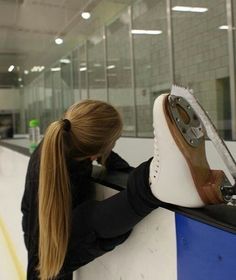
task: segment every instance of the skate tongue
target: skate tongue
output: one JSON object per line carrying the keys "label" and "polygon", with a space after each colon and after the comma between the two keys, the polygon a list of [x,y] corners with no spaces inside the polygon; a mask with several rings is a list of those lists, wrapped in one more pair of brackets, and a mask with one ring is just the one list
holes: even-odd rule
{"label": "skate tongue", "polygon": [[214,125],[205,111],[194,96],[193,94],[193,90],[178,86],[174,85],[173,84],[171,91],[170,96],[176,96],[184,98],[190,105],[196,114],[199,118],[206,131],[207,135],[212,142],[221,158],[225,164],[230,174],[225,174],[228,180],[232,186],[234,186],[236,182],[234,178],[236,178],[236,163],[234,159],[229,150],[225,144],[223,139],[219,136],[216,129]]}

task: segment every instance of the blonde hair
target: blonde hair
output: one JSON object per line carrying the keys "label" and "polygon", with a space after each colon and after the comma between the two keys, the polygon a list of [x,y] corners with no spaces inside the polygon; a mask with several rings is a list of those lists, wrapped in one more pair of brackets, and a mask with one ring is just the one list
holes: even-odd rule
{"label": "blonde hair", "polygon": [[85,100],[71,106],[66,113],[64,117],[70,121],[71,127],[68,132],[64,128],[64,121],[59,121],[53,122],[48,128],[45,135],[41,151],[38,200],[39,206],[39,261],[38,268],[40,279],[44,280],[53,278],[59,273],[64,261],[67,249],[70,232],[71,202],[70,182],[66,162],[71,158],[82,160],[91,156],[97,155],[101,155],[104,161],[120,135],[122,130],[122,123],[120,115],[114,107],[105,102],[90,100]]}

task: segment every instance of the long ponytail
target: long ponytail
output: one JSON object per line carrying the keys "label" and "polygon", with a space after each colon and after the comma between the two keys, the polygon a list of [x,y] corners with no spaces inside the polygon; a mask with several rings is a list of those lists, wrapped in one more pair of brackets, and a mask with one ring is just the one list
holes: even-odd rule
{"label": "long ponytail", "polygon": [[70,235],[71,203],[70,181],[67,169],[66,160],[74,159],[81,160],[88,158],[95,155],[100,155],[104,158],[110,152],[121,133],[122,129],[122,121],[119,113],[114,107],[107,103],[101,101],[89,100],[86,100],[72,105],[65,114],[65,118],[70,121],[70,129],[65,130],[63,121],[58,121],[51,124],[46,132],[42,146],[41,153],[38,202],[39,206],[39,248],[38,252],[39,258],[38,270],[40,279],[43,280],[55,278],[62,268],[67,250]]}
{"label": "long ponytail", "polygon": [[59,272],[63,264],[68,244],[70,229],[71,198],[68,173],[66,165],[64,134],[63,125],[61,121],[58,121],[53,123],[49,126],[44,138],[41,153],[40,167],[39,184],[39,192],[38,196],[39,200],[39,260],[38,268],[40,279],[44,280],[54,278]]}

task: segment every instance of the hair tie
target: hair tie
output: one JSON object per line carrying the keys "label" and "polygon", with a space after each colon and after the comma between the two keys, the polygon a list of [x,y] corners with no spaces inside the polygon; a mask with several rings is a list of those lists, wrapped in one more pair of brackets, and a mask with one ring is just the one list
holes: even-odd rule
{"label": "hair tie", "polygon": [[63,121],[63,129],[66,131],[70,131],[71,127],[71,123],[70,120],[66,119],[61,120]]}

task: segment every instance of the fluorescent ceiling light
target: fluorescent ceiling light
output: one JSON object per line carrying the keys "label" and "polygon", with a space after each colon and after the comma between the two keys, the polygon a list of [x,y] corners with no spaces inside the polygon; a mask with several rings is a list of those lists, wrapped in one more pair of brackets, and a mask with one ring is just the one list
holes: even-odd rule
{"label": "fluorescent ceiling light", "polygon": [[28,70],[24,70],[24,74],[27,75],[29,74],[29,71]]}
{"label": "fluorescent ceiling light", "polygon": [[114,69],[115,67],[115,65],[111,65],[107,66],[107,69]]}
{"label": "fluorescent ceiling light", "polygon": [[12,65],[8,68],[8,72],[12,72],[15,66],[13,65]]}
{"label": "fluorescent ceiling light", "polygon": [[54,67],[50,69],[52,70],[50,71],[55,72],[60,71],[62,69],[59,67]]}
{"label": "fluorescent ceiling light", "polygon": [[81,67],[80,70],[82,72],[87,70],[87,67]]}
{"label": "fluorescent ceiling light", "polygon": [[228,25],[223,25],[218,28],[220,29],[225,30],[229,29]]}
{"label": "fluorescent ceiling light", "polygon": [[153,35],[158,35],[162,33],[162,31],[160,30],[142,30],[135,29],[131,30],[131,33],[133,34],[142,35],[140,34]]}
{"label": "fluorescent ceiling light", "polygon": [[[229,28],[229,26],[227,25],[224,25],[217,27],[222,30],[228,30]],[[234,27],[232,27],[232,30],[235,30],[236,28]]]}
{"label": "fluorescent ceiling light", "polygon": [[40,72],[46,68],[43,66],[34,66],[31,70],[31,72]]}
{"label": "fluorescent ceiling light", "polygon": [[174,11],[182,11],[185,12],[183,11],[188,12],[191,10],[191,7],[181,6],[176,6],[171,9]]}
{"label": "fluorescent ceiling light", "polygon": [[69,59],[63,58],[65,59],[60,59],[60,62],[66,64],[68,64],[72,61]]}
{"label": "fluorescent ceiling light", "polygon": [[208,8],[197,7],[193,7],[191,10],[191,12],[194,12],[203,13],[208,11]]}
{"label": "fluorescent ceiling light", "polygon": [[207,12],[208,10],[208,8],[201,7],[197,7],[181,6],[176,6],[172,8],[173,11],[188,12],[195,12],[200,13]]}
{"label": "fluorescent ceiling light", "polygon": [[63,39],[58,37],[58,38],[55,39],[55,43],[59,45],[63,43]]}
{"label": "fluorescent ceiling light", "polygon": [[229,29],[228,25],[223,25],[218,28],[220,29],[224,29],[225,30]]}
{"label": "fluorescent ceiling light", "polygon": [[89,12],[82,12],[81,15],[82,18],[87,20],[88,19],[92,16],[91,15]]}

